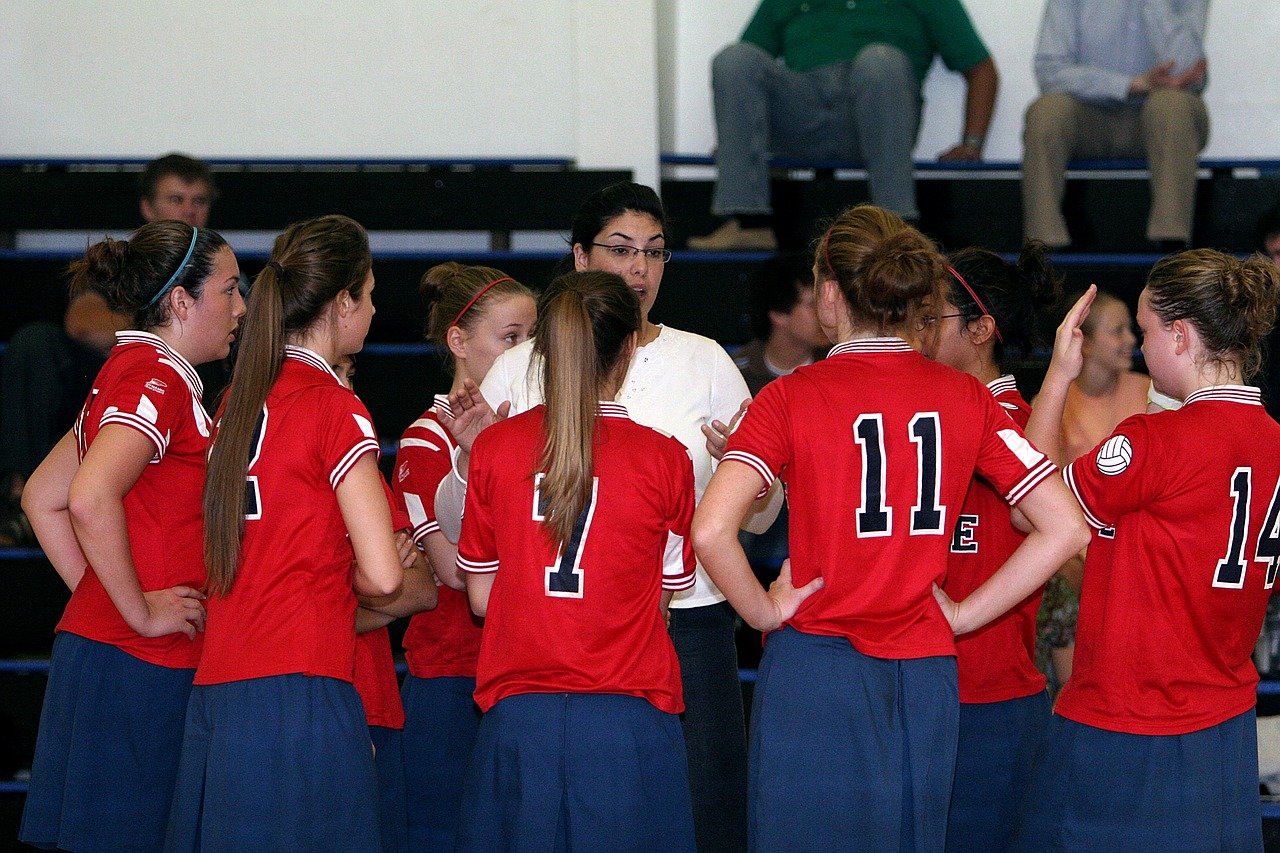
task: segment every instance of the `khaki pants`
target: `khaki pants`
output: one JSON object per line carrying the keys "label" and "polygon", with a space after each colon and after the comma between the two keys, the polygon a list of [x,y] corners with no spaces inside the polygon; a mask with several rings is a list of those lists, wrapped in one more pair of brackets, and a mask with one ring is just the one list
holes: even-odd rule
{"label": "khaki pants", "polygon": [[1152,205],[1147,227],[1147,239],[1190,241],[1194,210],[1197,156],[1207,143],[1209,124],[1206,108],[1199,95],[1180,90],[1156,90],[1140,104],[1104,105],[1084,102],[1064,93],[1041,95],[1027,110],[1024,129],[1023,194],[1025,238],[1041,240],[1052,247],[1063,247],[1070,242],[1061,209],[1067,162],[1074,159],[1090,159],[1146,157],[1150,168]]}

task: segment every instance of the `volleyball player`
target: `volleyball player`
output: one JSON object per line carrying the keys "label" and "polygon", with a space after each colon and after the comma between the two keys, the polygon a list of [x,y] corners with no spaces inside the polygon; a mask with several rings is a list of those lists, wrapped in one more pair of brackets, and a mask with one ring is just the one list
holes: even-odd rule
{"label": "volleyball player", "polygon": [[[751,732],[751,838],[754,849],[786,849],[798,838],[813,849],[837,849],[855,841],[868,849],[942,849],[954,766],[958,709],[954,635],[978,629],[1027,597],[1088,538],[1082,521],[1048,459],[1030,445],[981,381],[921,357],[904,339],[929,305],[938,305],[946,266],[927,239],[890,212],[862,204],[841,214],[819,242],[814,272],[819,320],[837,344],[826,359],[770,383],[749,407],[697,512],[693,530],[697,551],[716,584],[748,623],[769,635],[755,692]],[[1008,503],[1018,504],[1033,530],[995,576],[945,615],[931,589],[945,576],[949,544],[973,474],[987,478]],[[736,537],[739,522],[751,503],[780,474],[788,486],[791,562],[768,593],[756,581]]]}
{"label": "volleyball player", "polygon": [[240,272],[233,252],[218,233],[169,220],[144,225],[127,240],[98,242],[72,267],[71,294],[96,293],[112,310],[130,316],[135,330],[120,332],[72,431],[61,440],[29,481],[22,501],[47,557],[73,593],[57,629],[20,839],[35,846],[73,850],[161,849],[178,762],[186,705],[200,651],[204,623],[201,496],[211,423],[201,404],[202,388],[194,366],[225,357],[245,309],[237,287]]}
{"label": "volleyball player", "polygon": [[365,230],[345,216],[325,216],[290,226],[275,242],[269,262],[254,284],[235,371],[212,448],[205,492],[205,558],[209,573],[206,642],[194,682],[167,844],[173,849],[380,849],[375,774],[365,716],[351,682],[354,664],[356,592],[373,597],[397,593],[403,577],[376,460],[378,444],[367,410],[337,379],[329,365],[361,348],[373,315],[371,258]]}
{"label": "volleyball player", "polygon": [[[1274,585],[1280,553],[1280,427],[1265,413],[1258,388],[1246,384],[1261,364],[1259,345],[1274,323],[1280,275],[1263,257],[1243,262],[1213,250],[1193,250],[1160,260],[1152,270],[1137,307],[1144,357],[1156,391],[1183,402],[1180,409],[1124,419],[1109,438],[1065,468],[1064,476],[1095,532],[1086,559],[1073,674],[1059,695],[1016,840],[1020,850],[1108,849],[1261,850],[1255,711],[1258,674],[1250,659]],[[1081,368],[1082,324],[1094,292],[1092,287],[1059,328],[1055,352],[1028,429],[1051,443],[1070,384]]]}
{"label": "volleyball player", "polygon": [[[1050,708],[1045,679],[1035,664],[1036,620],[1042,593],[1036,590],[1011,610],[979,630],[955,638],[960,706],[955,776],[948,814],[946,848],[950,851],[993,851],[1007,849],[1029,779],[1032,759],[1048,723]],[[981,248],[964,249],[952,255],[943,297],[918,323],[926,356],[977,378],[1019,426],[1025,427],[1031,408],[1018,390],[1015,378],[1001,369],[1009,354],[1029,355],[1036,344],[1036,315],[1057,303],[1061,291],[1042,244],[1026,244],[1015,264]],[[953,599],[963,599],[990,578],[1025,538],[1011,522],[1009,506],[986,480],[972,480],[955,524],[943,589]]]}
{"label": "volleyball player", "polygon": [[486,617],[478,665],[476,699],[484,713],[466,781],[458,849],[548,849],[693,850],[695,837],[679,714],[683,709],[679,665],[663,618],[672,594],[694,584],[695,561],[687,536],[695,499],[689,454],[677,440],[631,421],[622,405],[612,402],[626,375],[641,326],[641,304],[619,276],[601,272],[577,272],[558,277],[544,297],[534,334],[546,403],[488,428],[474,441],[458,559],[473,611]]}
{"label": "volleyball player", "polygon": [[[480,621],[470,610],[456,566],[457,545],[445,537],[436,518],[434,494],[450,468],[454,441],[437,416],[437,408],[448,414],[448,396],[438,394],[432,406],[406,430],[400,441],[393,485],[397,503],[411,518],[413,542],[427,554],[439,584],[437,608],[413,616],[403,640],[409,670],[402,689],[406,717],[404,743],[410,850],[451,850],[454,846],[463,781],[481,715],[474,701],[476,663],[480,646]],[[497,355],[528,338],[536,316],[533,296],[527,288],[495,268],[447,263],[435,266],[423,276],[419,289],[428,308],[427,339],[441,348],[453,370],[452,391],[460,390],[465,382],[481,383]],[[451,523],[456,541],[458,518]]]}

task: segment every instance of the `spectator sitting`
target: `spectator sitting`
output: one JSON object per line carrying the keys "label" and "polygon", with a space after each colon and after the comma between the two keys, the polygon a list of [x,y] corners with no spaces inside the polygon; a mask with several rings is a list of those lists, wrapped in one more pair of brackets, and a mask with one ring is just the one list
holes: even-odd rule
{"label": "spectator sitting", "polygon": [[1077,158],[1146,157],[1150,168],[1152,201],[1146,235],[1162,252],[1186,247],[1190,243],[1194,209],[1197,157],[1208,141],[1209,120],[1201,94],[1207,78],[1203,46],[1209,0],[1178,0],[1154,3],[1136,0],[1084,3],[1073,0],[1047,0],[1034,65],[1042,95],[1027,109],[1024,133],[1023,193],[1025,237],[1061,249],[1071,242],[1061,210],[1067,161]]}
{"label": "spectator sitting", "polygon": [[714,214],[729,218],[710,235],[689,239],[688,248],[707,251],[772,250],[777,244],[771,229],[768,158],[771,153],[807,158],[858,160],[866,165],[872,202],[911,221],[917,220],[912,154],[920,124],[921,86],[936,53],[950,69],[964,74],[968,88],[962,141],[939,156],[943,160],[979,160],[993,111],[998,81],[995,65],[959,0],[886,3],[803,3],[798,0],[763,0],[739,42],[723,49],[712,62],[712,83],[718,143],[716,159],[719,172],[712,204]]}
{"label": "spectator sitting", "polygon": [[[133,318],[111,312],[102,296],[86,291],[70,300],[61,327],[49,321],[35,321],[16,330],[9,340],[0,375],[0,482],[6,487],[0,494],[0,546],[34,545],[34,537],[18,503],[26,480],[72,423],[115,341],[115,332],[129,328]],[[139,209],[143,222],[173,219],[204,229],[216,191],[209,167],[200,161],[175,152],[149,162],[139,180]]]}

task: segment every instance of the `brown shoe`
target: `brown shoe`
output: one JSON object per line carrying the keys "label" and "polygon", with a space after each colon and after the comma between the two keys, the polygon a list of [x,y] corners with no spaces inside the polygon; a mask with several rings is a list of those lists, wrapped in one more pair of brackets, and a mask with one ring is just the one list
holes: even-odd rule
{"label": "brown shoe", "polygon": [[743,228],[736,218],[730,218],[715,230],[706,236],[689,238],[686,245],[688,249],[698,251],[723,252],[746,251],[777,251],[777,241],[771,228]]}

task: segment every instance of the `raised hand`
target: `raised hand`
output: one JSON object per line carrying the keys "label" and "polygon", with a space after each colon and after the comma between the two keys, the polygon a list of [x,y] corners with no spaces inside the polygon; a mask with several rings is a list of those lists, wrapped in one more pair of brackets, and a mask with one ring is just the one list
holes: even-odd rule
{"label": "raised hand", "polygon": [[1055,333],[1054,348],[1048,372],[1054,373],[1054,378],[1068,383],[1078,377],[1082,369],[1083,361],[1082,351],[1084,335],[1081,327],[1097,294],[1097,284],[1092,284],[1070,309]]}
{"label": "raised hand", "polygon": [[484,428],[498,421],[506,418],[510,410],[510,401],[502,403],[496,412],[489,405],[481,393],[478,386],[471,380],[465,380],[462,388],[448,395],[451,414],[437,410],[439,419],[463,450],[469,454],[474,439]]}

